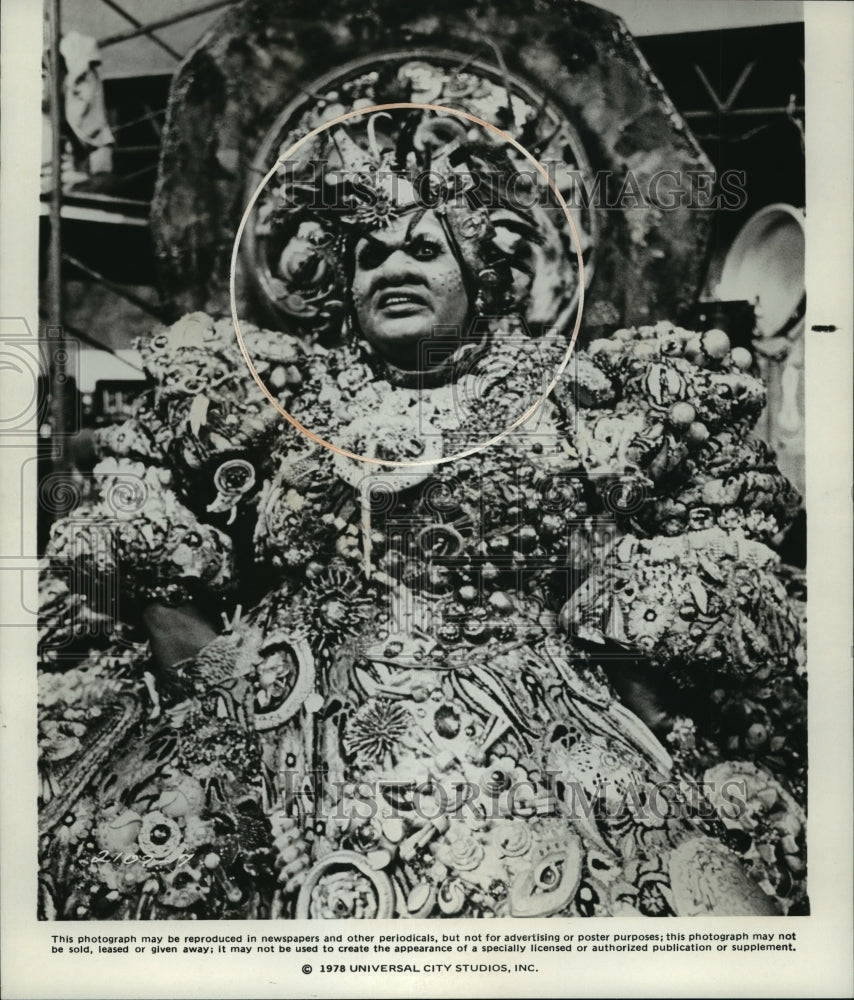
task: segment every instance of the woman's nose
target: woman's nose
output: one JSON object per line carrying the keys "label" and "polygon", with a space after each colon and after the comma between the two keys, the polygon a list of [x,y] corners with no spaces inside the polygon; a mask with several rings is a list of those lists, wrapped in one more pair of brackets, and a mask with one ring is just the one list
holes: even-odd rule
{"label": "woman's nose", "polygon": [[380,273],[386,279],[391,278],[399,280],[413,276],[419,277],[420,272],[411,256],[402,249],[397,249],[386,258],[380,269]]}

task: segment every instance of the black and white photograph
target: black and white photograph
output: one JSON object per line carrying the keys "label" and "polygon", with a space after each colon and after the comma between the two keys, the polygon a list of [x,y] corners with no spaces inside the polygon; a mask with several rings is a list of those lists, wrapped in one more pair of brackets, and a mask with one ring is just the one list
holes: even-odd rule
{"label": "black and white photograph", "polygon": [[[374,996],[401,989],[443,996],[480,975],[482,995],[564,989],[572,961],[748,961],[776,970],[755,995],[781,995],[809,928],[850,919],[850,779],[828,755],[833,726],[840,755],[850,753],[850,461],[851,275],[836,299],[807,281],[850,257],[850,190],[841,194],[840,246],[811,242],[813,81],[804,7],[852,28],[838,5],[769,0],[535,0],[323,0],[46,0],[38,16],[41,106],[30,108],[33,249],[23,270],[38,301],[28,316],[0,309],[3,384],[11,384],[0,430],[10,521],[1,553],[4,643],[30,643],[15,682],[33,686],[20,757],[35,778],[16,794],[32,858],[17,902],[43,933],[45,959],[118,970],[172,949],[225,963],[253,997],[370,990],[370,970],[384,971]],[[242,950],[280,953],[282,994],[264,992]],[[826,993],[842,997],[849,970],[830,937]],[[809,388],[820,363],[836,413]],[[31,980],[17,973],[15,996],[49,996]],[[851,67],[827,60],[828,89]],[[837,150],[850,181],[850,134]]]}

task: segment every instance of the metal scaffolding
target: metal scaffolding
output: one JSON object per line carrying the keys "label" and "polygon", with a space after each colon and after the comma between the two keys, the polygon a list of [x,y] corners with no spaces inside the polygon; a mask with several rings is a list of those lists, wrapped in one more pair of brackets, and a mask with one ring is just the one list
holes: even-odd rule
{"label": "metal scaffolding", "polygon": [[[144,299],[63,250],[63,219],[71,219],[137,225],[148,225],[142,217],[126,213],[145,205],[132,199],[87,195],[83,198],[88,204],[80,205],[80,195],[64,193],[62,185],[63,114],[62,59],[60,48],[62,33],[62,0],[48,0],[48,40],[46,60],[49,88],[49,110],[51,129],[51,191],[45,211],[49,221],[49,240],[47,252],[47,307],[42,311],[51,343],[48,377],[49,408],[48,417],[51,429],[51,460],[56,471],[67,470],[67,424],[69,384],[65,369],[68,352],[65,338],[62,273],[64,263],[83,273],[89,278],[158,320],[166,318],[161,307]],[[238,0],[218,0],[198,5],[176,14],[147,23],[140,21],[115,0],[100,0],[104,5],[131,25],[130,29],[101,39],[98,43],[101,49],[145,35],[179,63],[185,56],[157,34],[158,30],[234,4]],[[145,114],[117,127],[116,132],[150,120],[157,141],[160,135],[159,119],[166,111],[145,107]],[[159,141],[155,144],[122,146],[120,151],[155,153],[159,148]],[[119,183],[126,182],[157,167],[149,165],[118,178]],[[101,350],[115,353],[112,347],[86,335],[81,338]]]}

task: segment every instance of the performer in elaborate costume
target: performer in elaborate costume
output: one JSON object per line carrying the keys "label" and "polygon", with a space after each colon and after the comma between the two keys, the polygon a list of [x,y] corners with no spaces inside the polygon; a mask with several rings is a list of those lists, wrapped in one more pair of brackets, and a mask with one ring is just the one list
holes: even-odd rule
{"label": "performer in elaborate costume", "polygon": [[[43,916],[73,919],[768,914],[804,906],[800,630],[797,609],[769,543],[798,504],[763,445],[748,435],[764,401],[748,357],[715,331],[699,336],[666,323],[629,330],[576,351],[553,393],[512,433],[477,451],[536,403],[567,352],[566,313],[578,280],[551,208],[520,209],[501,184],[510,162],[448,117],[408,112],[331,136],[339,158],[316,184],[263,207],[267,261],[292,333],[243,326],[243,342],[269,394],[327,446],[285,424],[247,370],[230,320],[192,314],[139,346],[154,387],[135,419],[100,434],[101,457],[86,504],[55,524],[46,556],[41,680]],[[393,467],[356,462],[342,452],[423,464]],[[425,156],[441,191],[417,187]],[[461,164],[474,187],[458,184]]]}

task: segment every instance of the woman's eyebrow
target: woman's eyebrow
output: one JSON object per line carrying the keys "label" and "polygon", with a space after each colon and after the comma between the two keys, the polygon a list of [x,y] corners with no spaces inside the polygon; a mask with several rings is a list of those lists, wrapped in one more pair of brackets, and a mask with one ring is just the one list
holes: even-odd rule
{"label": "woman's eyebrow", "polygon": [[406,247],[427,245],[438,248],[442,245],[439,239],[431,234],[427,233],[419,233],[406,242]]}
{"label": "woman's eyebrow", "polygon": [[356,253],[357,260],[361,265],[370,260],[372,266],[377,266],[387,257],[396,250],[401,249],[408,251],[412,248],[419,248],[425,246],[442,250],[442,244],[438,237],[430,233],[421,232],[410,237],[408,233],[400,240],[381,240],[367,234],[362,237],[362,243]]}
{"label": "woman's eyebrow", "polygon": [[369,261],[372,267],[376,267],[390,254],[398,247],[395,243],[389,243],[376,239],[369,235],[363,237],[364,242],[357,250],[356,255],[356,259],[359,264],[363,266]]}
{"label": "woman's eyebrow", "polygon": [[386,242],[377,239],[371,235],[364,235],[361,240],[365,245],[361,246],[358,251],[360,253],[366,250],[370,250],[373,252],[390,246]]}

